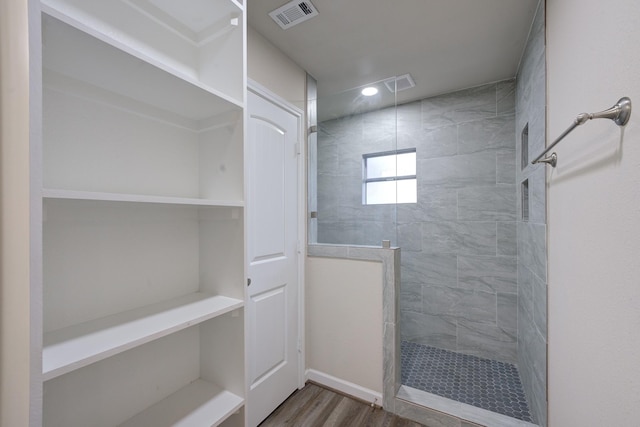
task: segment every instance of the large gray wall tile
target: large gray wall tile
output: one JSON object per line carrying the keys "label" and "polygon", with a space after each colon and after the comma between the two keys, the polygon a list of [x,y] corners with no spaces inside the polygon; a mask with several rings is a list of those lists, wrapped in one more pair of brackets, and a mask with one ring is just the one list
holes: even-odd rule
{"label": "large gray wall tile", "polygon": [[382,240],[390,240],[392,245],[396,245],[396,241],[395,230],[386,223],[375,221],[341,221],[337,222],[331,221],[318,221],[318,243],[352,244],[381,246]]}
{"label": "large gray wall tile", "polygon": [[414,223],[397,224],[398,240],[398,245],[405,251],[422,251],[422,224],[418,222]]}
{"label": "large gray wall tile", "polygon": [[423,306],[422,313],[437,316],[456,316],[459,311],[461,301],[464,297],[464,290],[455,288],[439,286],[423,286]]}
{"label": "large gray wall tile", "polygon": [[421,119],[422,109],[421,101],[412,102],[398,105],[396,110],[397,126],[399,131],[403,131],[415,129],[421,129],[422,127]]}
{"label": "large gray wall tile", "polygon": [[339,206],[344,207],[361,207],[363,202],[362,195],[362,180],[361,175],[357,176],[349,175],[339,175],[340,179],[338,183],[339,186],[333,188],[330,191],[338,193]]}
{"label": "large gray wall tile", "polygon": [[418,181],[418,185],[437,186],[445,187],[462,188],[466,186],[484,186],[496,184],[496,160],[495,153],[488,152],[479,153],[423,160],[418,160],[417,165]]}
{"label": "large gray wall tile", "polygon": [[382,150],[389,150],[395,148],[395,141],[397,132],[396,118],[394,109],[385,109],[363,114],[363,148],[374,151]]}
{"label": "large gray wall tile", "polygon": [[403,280],[400,286],[400,309],[404,311],[411,311],[415,312],[422,313],[423,309],[422,292],[422,284],[418,283],[408,282]]}
{"label": "large gray wall tile", "polygon": [[434,128],[442,126],[493,117],[496,115],[496,84],[489,84],[473,88],[464,90],[440,96],[426,99],[422,101],[422,119],[424,128]]}
{"label": "large gray wall tile", "polygon": [[515,185],[492,185],[494,186],[467,188],[458,190],[458,219],[469,221],[516,221],[516,189]]}
{"label": "large gray wall tile", "polygon": [[502,256],[517,256],[517,223],[515,222],[497,222],[497,255]]}
{"label": "large gray wall tile", "polygon": [[539,334],[546,340],[547,338],[547,286],[542,280],[536,277],[533,282],[534,283],[533,290],[533,322]]}
{"label": "large gray wall tile", "polygon": [[453,253],[475,255],[496,255],[496,226],[495,222],[424,222],[422,232],[423,240],[422,247],[424,252],[433,253]]}
{"label": "large gray wall tile", "polygon": [[402,254],[401,262],[402,268],[402,280],[421,283],[429,285],[441,286],[456,287],[457,283],[457,256],[454,254],[430,254],[426,255],[418,252],[407,252]]}
{"label": "large gray wall tile", "polygon": [[511,363],[516,363],[517,357],[517,344],[516,331],[504,329],[494,325],[463,320],[458,321],[458,350],[465,353],[487,358],[499,360]]}
{"label": "large gray wall tile", "polygon": [[319,221],[334,221],[338,219],[339,194],[335,190],[336,186],[340,184],[344,179],[335,175],[323,174],[318,174],[317,179],[317,192],[318,214]]}
{"label": "large gray wall tile", "polygon": [[516,150],[500,150],[496,152],[496,165],[497,169],[496,174],[496,184],[509,184],[513,185],[516,180]]}
{"label": "large gray wall tile", "polygon": [[519,309],[519,314],[525,322],[519,322],[519,328],[530,327],[533,325],[533,291],[535,276],[523,263],[519,262],[518,267],[518,293],[519,297],[518,301]]}
{"label": "large gray wall tile", "polygon": [[434,316],[426,314],[401,311],[400,319],[402,339],[423,344],[451,350],[456,350],[456,339],[457,329],[455,320],[447,316]]}
{"label": "large gray wall tile", "polygon": [[492,292],[474,291],[462,289],[436,286],[423,286],[423,313],[436,316],[450,316],[459,319],[464,319],[477,322],[495,324],[497,315],[496,311],[497,303],[496,294]]}
{"label": "large gray wall tile", "polygon": [[346,225],[352,227],[354,236],[350,243],[355,242],[360,245],[380,246],[383,240],[389,240],[393,246],[397,245],[396,231],[388,223],[377,221],[354,221]]}
{"label": "large gray wall tile", "polygon": [[515,133],[515,117],[512,115],[503,116],[460,124],[458,127],[458,154],[464,154],[499,149],[513,149],[515,146],[514,131]]}
{"label": "large gray wall tile", "polygon": [[335,138],[349,136],[361,137],[363,129],[363,124],[362,115],[354,115],[332,120],[325,121],[318,124],[319,135],[319,139],[325,134]]}
{"label": "large gray wall tile", "polygon": [[327,243],[344,244],[342,238],[344,234],[342,231],[342,224],[338,222],[332,221],[320,221],[319,219],[318,224],[317,243]]}
{"label": "large gray wall tile", "polygon": [[373,110],[361,115],[363,123],[363,130],[366,134],[366,127],[371,124],[384,126],[385,127],[390,127],[393,133],[395,128],[397,119],[396,114],[398,110],[397,107],[387,107]]}
{"label": "large gray wall tile", "polygon": [[397,213],[398,223],[407,223],[427,221],[436,221],[440,220],[447,221],[453,221],[457,219],[457,213],[458,209],[457,200],[457,194],[455,189],[420,186],[418,188],[418,204],[405,204],[397,205]]}
{"label": "large gray wall tile", "polygon": [[[362,155],[365,154],[360,143],[355,143],[352,141],[339,142],[337,143],[338,163],[338,169],[335,174],[350,176],[362,176],[362,165],[363,159]],[[372,152],[386,151],[382,148],[382,142],[379,146],[372,147],[371,153]]]}
{"label": "large gray wall tile", "polygon": [[518,222],[518,237],[519,241],[518,252],[519,257],[522,257],[530,262],[528,266],[534,274],[546,282],[546,226],[543,224],[535,224],[524,222]]}
{"label": "large gray wall tile", "polygon": [[396,140],[396,149],[400,150],[405,149],[417,149],[418,153],[420,150],[416,148],[419,146],[422,138],[423,131],[420,129],[406,129],[402,130],[398,129]]}
{"label": "large gray wall tile", "polygon": [[338,148],[335,141],[325,140],[321,138],[318,144],[317,149],[317,174],[335,174],[338,169]]}
{"label": "large gray wall tile", "polygon": [[503,328],[510,330],[517,330],[517,294],[505,293],[497,293],[497,326]]}
{"label": "large gray wall tile", "polygon": [[468,256],[458,256],[458,280],[459,286],[466,289],[479,290],[498,292],[515,293],[517,288],[517,263],[515,257],[490,257]]}
{"label": "large gray wall tile", "polygon": [[457,155],[458,126],[452,125],[431,129],[421,130],[415,133],[415,141],[416,155],[417,159],[425,159]]}
{"label": "large gray wall tile", "polygon": [[[351,221],[355,220],[362,221],[378,221],[388,223],[390,227],[393,227],[396,217],[396,212],[395,205],[372,205],[352,204],[344,200],[339,200],[340,203],[338,209],[338,219],[345,221]],[[356,190],[355,197],[359,197]]]}
{"label": "large gray wall tile", "polygon": [[465,290],[460,290],[462,295],[460,300],[457,305],[456,310],[457,319],[493,325],[496,325],[497,313],[497,301],[496,294],[492,292]]}
{"label": "large gray wall tile", "polygon": [[542,380],[546,374],[546,363],[547,345],[545,340],[540,335],[535,328],[528,328],[524,340],[524,345],[529,348],[527,356],[532,366],[532,371],[535,377]]}

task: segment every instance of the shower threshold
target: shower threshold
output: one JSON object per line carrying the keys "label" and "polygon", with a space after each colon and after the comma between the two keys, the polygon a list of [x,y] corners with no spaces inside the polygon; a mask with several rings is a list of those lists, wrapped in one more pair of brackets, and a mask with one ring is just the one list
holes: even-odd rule
{"label": "shower threshold", "polygon": [[401,346],[402,368],[402,386],[397,394],[398,398],[487,426],[534,426],[516,366],[511,364],[436,348],[416,343],[402,341]]}

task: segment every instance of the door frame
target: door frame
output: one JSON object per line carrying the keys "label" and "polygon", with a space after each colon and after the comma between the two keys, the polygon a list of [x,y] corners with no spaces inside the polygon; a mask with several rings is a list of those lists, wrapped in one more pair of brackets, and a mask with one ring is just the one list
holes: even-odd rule
{"label": "door frame", "polygon": [[[297,123],[297,148],[298,154],[297,158],[298,174],[297,205],[298,209],[297,222],[297,256],[298,292],[297,304],[298,312],[298,335],[297,340],[298,370],[298,390],[305,386],[305,320],[304,303],[306,244],[306,146],[304,138],[304,111],[252,79],[247,79],[247,90],[295,116]],[[248,396],[249,389],[247,368],[245,369],[246,387],[245,395]],[[248,340],[248,325],[245,321],[246,351]],[[245,270],[248,274],[248,263],[247,256],[245,256]],[[246,128],[247,120],[245,120],[245,139],[248,135]],[[248,100],[245,110],[249,116]],[[248,295],[247,290],[244,295],[247,302]],[[245,151],[245,158],[249,154]],[[244,182],[246,187],[249,182]],[[245,241],[249,238],[245,235]],[[245,363],[246,368],[249,363]]]}

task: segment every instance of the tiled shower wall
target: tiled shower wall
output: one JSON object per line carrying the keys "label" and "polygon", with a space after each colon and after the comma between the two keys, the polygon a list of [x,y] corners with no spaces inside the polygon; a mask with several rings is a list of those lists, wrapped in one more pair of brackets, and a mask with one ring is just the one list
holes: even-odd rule
{"label": "tiled shower wall", "polygon": [[[545,109],[546,101],[544,0],[539,6],[517,78],[516,99],[516,124],[517,154],[519,161],[523,153],[521,142],[522,130],[528,125],[527,163],[523,168],[521,160],[517,163],[518,203],[519,216],[517,232],[518,244],[518,282],[519,294],[518,317],[518,364],[523,383],[535,421],[542,426],[546,425],[546,343],[547,333],[546,228],[546,193],[545,174],[547,166],[543,164],[533,165],[529,162],[545,148]],[[528,206],[523,210],[522,186],[523,181],[527,181],[528,195]],[[528,213],[528,220],[523,219],[523,211]]]}
{"label": "tiled shower wall", "polygon": [[[374,112],[320,123],[318,139],[318,243],[380,245],[381,239],[388,239],[402,248],[402,276],[400,310],[402,339],[426,344],[437,347],[514,363],[517,358],[517,211],[515,125],[515,81],[511,80],[478,87]],[[393,150],[396,144],[396,122],[398,148],[416,147],[417,160],[418,204],[362,206],[362,154]]]}

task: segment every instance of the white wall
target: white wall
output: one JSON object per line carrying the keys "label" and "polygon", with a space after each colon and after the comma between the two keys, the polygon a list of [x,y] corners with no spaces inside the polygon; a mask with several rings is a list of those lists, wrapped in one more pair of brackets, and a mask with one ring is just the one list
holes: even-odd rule
{"label": "white wall", "polygon": [[383,281],[382,264],[377,262],[311,257],[307,259],[306,308],[306,345],[307,367],[381,394],[383,384],[382,279]]}
{"label": "white wall", "polygon": [[637,0],[547,0],[548,142],[557,137],[581,111],[593,112],[609,107],[622,96],[629,96],[635,104],[635,110],[624,132],[608,119],[590,122],[577,129],[558,146],[558,168],[550,170],[548,194],[549,300],[549,425],[553,427],[637,425],[640,419],[640,49],[640,9]]}
{"label": "white wall", "polygon": [[27,0],[3,0],[0,4],[0,204],[0,386],[0,426],[28,426],[29,418],[30,345],[29,300],[30,291],[29,260],[29,77]]}
{"label": "white wall", "polygon": [[247,72],[249,78],[257,82],[281,97],[304,111],[306,106],[305,102],[306,86],[306,72],[260,34],[249,26],[247,32]]}

